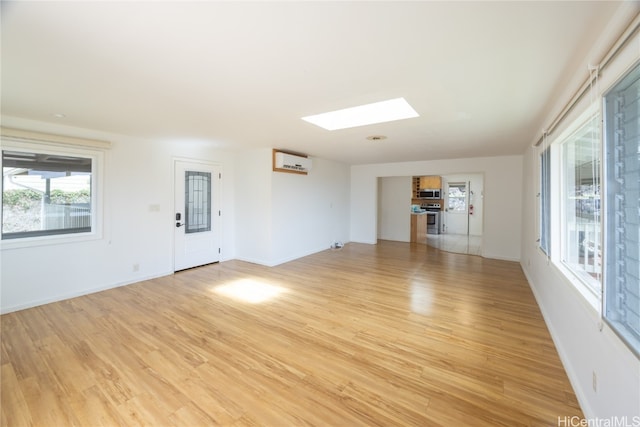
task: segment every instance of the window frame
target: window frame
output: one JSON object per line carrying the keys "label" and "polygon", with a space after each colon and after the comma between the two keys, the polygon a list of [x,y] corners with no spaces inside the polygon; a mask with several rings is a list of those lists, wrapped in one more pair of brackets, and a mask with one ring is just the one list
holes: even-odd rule
{"label": "window frame", "polygon": [[[578,116],[558,135],[554,138],[548,146],[550,150],[550,162],[552,166],[550,170],[550,231],[551,237],[549,245],[551,263],[569,282],[572,286],[594,310],[600,310],[602,303],[602,291],[597,292],[585,282],[583,277],[573,269],[566,265],[563,260],[564,248],[564,202],[563,198],[564,194],[563,160],[563,143],[578,131],[596,115],[602,120],[600,105],[591,104],[583,113]],[[600,237],[602,246],[604,228],[603,211],[603,202],[600,206],[601,215],[600,228]],[[602,176],[602,143],[600,143],[600,176]],[[599,137],[602,138],[602,125],[600,131]],[[604,286],[604,280],[601,281],[601,290]],[[540,254],[547,256],[541,249]],[[601,278],[605,277],[601,273]]]}
{"label": "window frame", "polygon": [[[18,237],[7,239],[0,239],[0,249],[5,250],[39,246],[97,240],[103,238],[103,181],[104,159],[105,153],[101,143],[107,148],[108,144],[101,141],[95,141],[87,140],[87,144],[83,146],[82,141],[71,138],[67,140],[63,137],[51,135],[38,134],[2,129],[1,151],[16,151],[28,153],[38,153],[65,156],[71,156],[87,158],[91,159],[92,166],[91,175],[91,230],[82,232],[59,233],[42,235]],[[0,183],[0,191],[4,190],[4,178]],[[0,202],[0,216],[4,208]]]}
{"label": "window frame", "polygon": [[601,124],[602,116],[599,106],[592,106],[571,124],[567,130],[557,138],[558,144],[558,153],[559,183],[558,187],[559,203],[559,229],[560,243],[559,250],[556,257],[558,263],[574,277],[578,280],[581,285],[581,293],[587,292],[596,297],[599,302],[602,298],[603,280],[602,265],[599,272],[600,281],[599,289],[596,289],[587,282],[597,279],[592,278],[586,270],[578,270],[573,268],[565,258],[568,243],[566,238],[567,232],[566,209],[567,211],[566,201],[568,196],[566,192],[565,165],[565,144],[569,143],[573,137],[581,131],[591,122],[595,121],[599,123],[597,134],[600,144],[597,154],[599,163],[598,173],[600,178],[600,199],[598,233],[598,244],[602,252],[603,248],[603,237],[604,227],[602,195],[602,160],[603,156],[602,149],[602,128]]}

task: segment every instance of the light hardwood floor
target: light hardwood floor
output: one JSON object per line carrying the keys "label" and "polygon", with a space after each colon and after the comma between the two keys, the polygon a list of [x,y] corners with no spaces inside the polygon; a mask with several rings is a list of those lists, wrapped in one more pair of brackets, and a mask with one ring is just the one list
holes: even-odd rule
{"label": "light hardwood floor", "polygon": [[1,316],[1,423],[5,426],[134,425],[233,426],[557,426],[558,417],[582,415],[539,310],[518,264],[444,252],[424,245],[380,241],[378,245],[349,244],[340,250],[326,251],[270,269],[236,260],[189,270],[169,276]]}

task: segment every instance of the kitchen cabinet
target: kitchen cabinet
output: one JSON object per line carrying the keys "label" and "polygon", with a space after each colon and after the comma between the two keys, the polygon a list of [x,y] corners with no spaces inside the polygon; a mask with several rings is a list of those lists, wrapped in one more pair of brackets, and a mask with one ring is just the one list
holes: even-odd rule
{"label": "kitchen cabinet", "polygon": [[415,199],[411,202],[415,204],[420,204],[420,200],[417,200],[419,190],[424,189],[442,189],[442,176],[414,176],[412,180],[412,198]]}
{"label": "kitchen cabinet", "polygon": [[442,185],[442,180],[440,176],[421,176],[420,179],[420,189],[441,189]]}
{"label": "kitchen cabinet", "polygon": [[424,213],[412,213],[411,216],[410,242],[420,243],[427,244],[427,215]]}

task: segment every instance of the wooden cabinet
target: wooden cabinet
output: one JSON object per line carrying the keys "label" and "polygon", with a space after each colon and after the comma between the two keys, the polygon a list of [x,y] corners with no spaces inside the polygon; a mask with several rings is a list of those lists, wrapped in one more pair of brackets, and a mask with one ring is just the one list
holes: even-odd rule
{"label": "wooden cabinet", "polygon": [[420,179],[420,189],[441,189],[442,181],[441,177],[439,176],[422,176],[418,179]]}
{"label": "wooden cabinet", "polygon": [[412,180],[412,198],[416,199],[418,196],[418,192],[420,189],[420,177],[414,176]]}
{"label": "wooden cabinet", "polygon": [[426,244],[427,238],[427,214],[411,214],[411,227],[410,242],[421,243]]}

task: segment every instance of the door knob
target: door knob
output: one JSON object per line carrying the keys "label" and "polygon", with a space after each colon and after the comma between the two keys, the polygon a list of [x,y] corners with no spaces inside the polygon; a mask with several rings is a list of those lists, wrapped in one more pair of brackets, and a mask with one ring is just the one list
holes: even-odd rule
{"label": "door knob", "polygon": [[176,227],[178,228],[184,225],[183,223],[177,222],[176,223]]}

